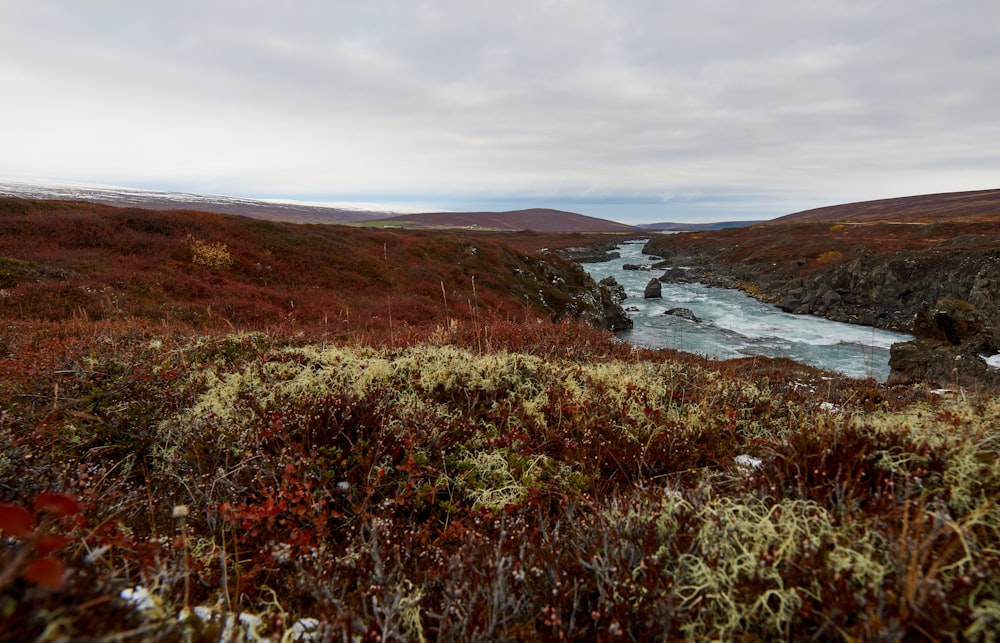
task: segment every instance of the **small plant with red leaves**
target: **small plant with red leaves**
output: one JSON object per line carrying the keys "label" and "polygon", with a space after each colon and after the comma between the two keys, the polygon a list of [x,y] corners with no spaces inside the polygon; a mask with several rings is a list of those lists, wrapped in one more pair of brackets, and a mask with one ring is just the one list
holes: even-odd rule
{"label": "small plant with red leaves", "polygon": [[3,567],[0,573],[0,591],[6,590],[19,577],[31,584],[56,590],[62,589],[65,584],[66,570],[64,563],[54,554],[72,542],[67,535],[52,530],[62,519],[80,514],[80,505],[72,495],[44,492],[36,495],[33,500],[34,513],[19,504],[0,504],[0,531],[19,542],[13,555],[3,558]]}

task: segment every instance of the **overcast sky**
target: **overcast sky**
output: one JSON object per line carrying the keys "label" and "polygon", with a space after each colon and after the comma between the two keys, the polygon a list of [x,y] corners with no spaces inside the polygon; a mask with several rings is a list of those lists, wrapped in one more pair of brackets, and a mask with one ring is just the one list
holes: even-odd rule
{"label": "overcast sky", "polygon": [[770,218],[806,208],[865,199],[1000,187],[1000,3],[996,0],[312,0],[157,0],[0,0],[0,177],[47,179],[255,197],[375,202],[441,209],[509,209],[534,206],[555,207],[628,222]]}

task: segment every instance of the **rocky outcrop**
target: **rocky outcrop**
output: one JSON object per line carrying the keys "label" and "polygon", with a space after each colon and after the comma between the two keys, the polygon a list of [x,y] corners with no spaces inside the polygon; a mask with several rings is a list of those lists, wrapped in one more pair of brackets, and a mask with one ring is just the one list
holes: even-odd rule
{"label": "rocky outcrop", "polygon": [[662,285],[658,279],[654,278],[649,281],[644,290],[644,298],[649,299],[662,297]]}
{"label": "rocky outcrop", "polygon": [[662,283],[689,283],[692,281],[688,269],[676,266],[668,267],[659,279]]}
{"label": "rocky outcrop", "polygon": [[[921,307],[945,298],[961,299],[973,304],[987,319],[1000,320],[1000,250],[978,250],[950,249],[943,243],[941,248],[922,251],[905,251],[883,254],[872,254],[859,251],[855,257],[829,266],[806,266],[804,260],[786,265],[768,266],[767,272],[757,264],[724,261],[712,256],[685,255],[657,265],[665,271],[660,280],[676,282],[687,280],[699,281],[713,286],[741,289],[758,298],[773,303],[790,313],[819,315],[838,321],[911,332],[916,314]],[[693,267],[682,272],[675,267],[681,260]]]}
{"label": "rocky outcrop", "polygon": [[599,285],[608,289],[609,293],[613,299],[619,303],[624,302],[627,298],[627,294],[625,288],[616,281],[614,277],[609,276],[603,279],[599,283]]}
{"label": "rocky outcrop", "polygon": [[597,284],[594,299],[594,313],[583,319],[594,325],[615,332],[633,328],[633,321],[626,313],[620,304],[626,299],[626,290],[612,277],[607,277]]}
{"label": "rocky outcrop", "polygon": [[891,346],[889,384],[908,384],[918,382],[933,382],[943,385],[971,386],[1000,384],[1000,372],[989,367],[982,355],[996,355],[1000,346],[1000,337],[988,318],[972,304],[961,299],[948,298],[940,300],[933,306],[923,306],[916,315],[913,324],[914,340]]}
{"label": "rocky outcrop", "polygon": [[[922,250],[874,253],[861,244],[826,263],[806,258],[778,263],[721,260],[722,253],[675,248],[672,255],[658,248],[668,259],[655,267],[665,270],[662,282],[699,281],[713,286],[740,289],[757,298],[774,304],[791,313],[818,315],[837,321],[915,333],[917,340],[893,348],[893,383],[925,381],[991,384],[997,379],[978,355],[993,349],[991,328],[1000,328],[1000,248],[962,247],[969,240],[956,237]],[[960,301],[974,309],[976,322],[951,305],[941,309],[941,301]],[[960,328],[965,324],[980,324],[983,329],[970,336]],[[963,337],[956,345],[948,335]],[[692,266],[682,272],[677,265]]]}
{"label": "rocky outcrop", "polygon": [[626,330],[633,328],[633,322],[620,305],[606,300],[602,300],[601,319],[600,326],[606,330],[616,332]]}
{"label": "rocky outcrop", "polygon": [[584,322],[596,327],[612,331],[618,331],[632,328],[632,322],[621,306],[624,289],[616,283],[596,283],[578,262],[564,259],[554,254],[542,257],[524,258],[528,268],[515,270],[515,279],[526,301],[533,302],[542,310],[546,311],[553,322],[568,319]]}
{"label": "rocky outcrop", "polygon": [[781,307],[790,312],[822,315],[835,320],[907,331],[912,330],[917,313],[930,302],[951,298],[968,301],[989,318],[1000,319],[1000,251],[964,251],[930,250],[921,252],[901,252],[885,255],[867,255],[785,283],[762,283],[757,287],[777,298]]}

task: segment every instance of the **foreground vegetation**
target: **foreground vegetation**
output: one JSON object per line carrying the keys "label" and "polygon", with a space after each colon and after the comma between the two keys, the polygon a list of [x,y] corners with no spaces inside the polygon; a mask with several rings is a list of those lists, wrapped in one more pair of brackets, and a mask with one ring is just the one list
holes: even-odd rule
{"label": "foreground vegetation", "polygon": [[[268,640],[994,640],[1000,617],[1000,402],[988,392],[937,391],[843,378],[785,361],[750,359],[719,363],[669,352],[634,350],[597,329],[549,314],[564,287],[534,254],[514,252],[500,242],[359,231],[352,245],[342,231],[212,219],[202,215],[89,212],[17,202],[0,219],[8,227],[0,265],[0,640],[201,641]],[[329,252],[332,243],[341,250],[316,276],[306,268]],[[520,269],[521,280],[502,279],[498,266]],[[279,252],[291,241],[305,244],[296,255]]]}
{"label": "foreground vegetation", "polygon": [[[0,485],[7,500],[27,506],[42,492],[70,493],[80,508],[46,528],[69,537],[57,555],[68,571],[64,583],[21,577],[2,587],[2,632],[10,640],[100,636],[160,640],[215,640],[238,613],[246,636],[403,640],[668,639],[726,638],[797,639],[991,638],[999,618],[1000,439],[996,428],[1000,407],[993,398],[881,389],[871,381],[840,380],[788,363],[749,360],[721,366],[665,354],[633,351],[584,326],[567,325],[447,325],[396,346],[347,345],[257,334],[174,336],[152,329],[91,326],[92,334],[24,338],[12,349],[29,368],[5,377]],[[4,561],[9,569],[22,543],[8,538]]]}

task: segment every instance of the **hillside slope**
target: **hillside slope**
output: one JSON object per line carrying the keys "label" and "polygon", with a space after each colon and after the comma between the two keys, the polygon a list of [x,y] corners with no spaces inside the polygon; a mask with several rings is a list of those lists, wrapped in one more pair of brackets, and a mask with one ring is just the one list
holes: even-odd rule
{"label": "hillside slope", "polygon": [[372,230],[330,225],[300,225],[193,211],[155,211],[71,202],[0,199],[0,305],[6,319],[54,321],[74,317],[89,319],[143,319],[186,324],[196,328],[217,327],[259,328],[284,325],[338,333],[443,323],[450,319],[471,319],[480,315],[514,319],[588,319],[597,323],[604,312],[599,289],[579,266],[553,255],[542,257],[518,251],[495,239],[401,230]]}
{"label": "hillside slope", "polygon": [[894,221],[931,222],[957,217],[968,219],[982,217],[993,219],[1000,217],[1000,189],[912,196],[868,201],[823,207],[791,214],[775,219],[771,223],[828,222],[850,221],[855,222]]}

